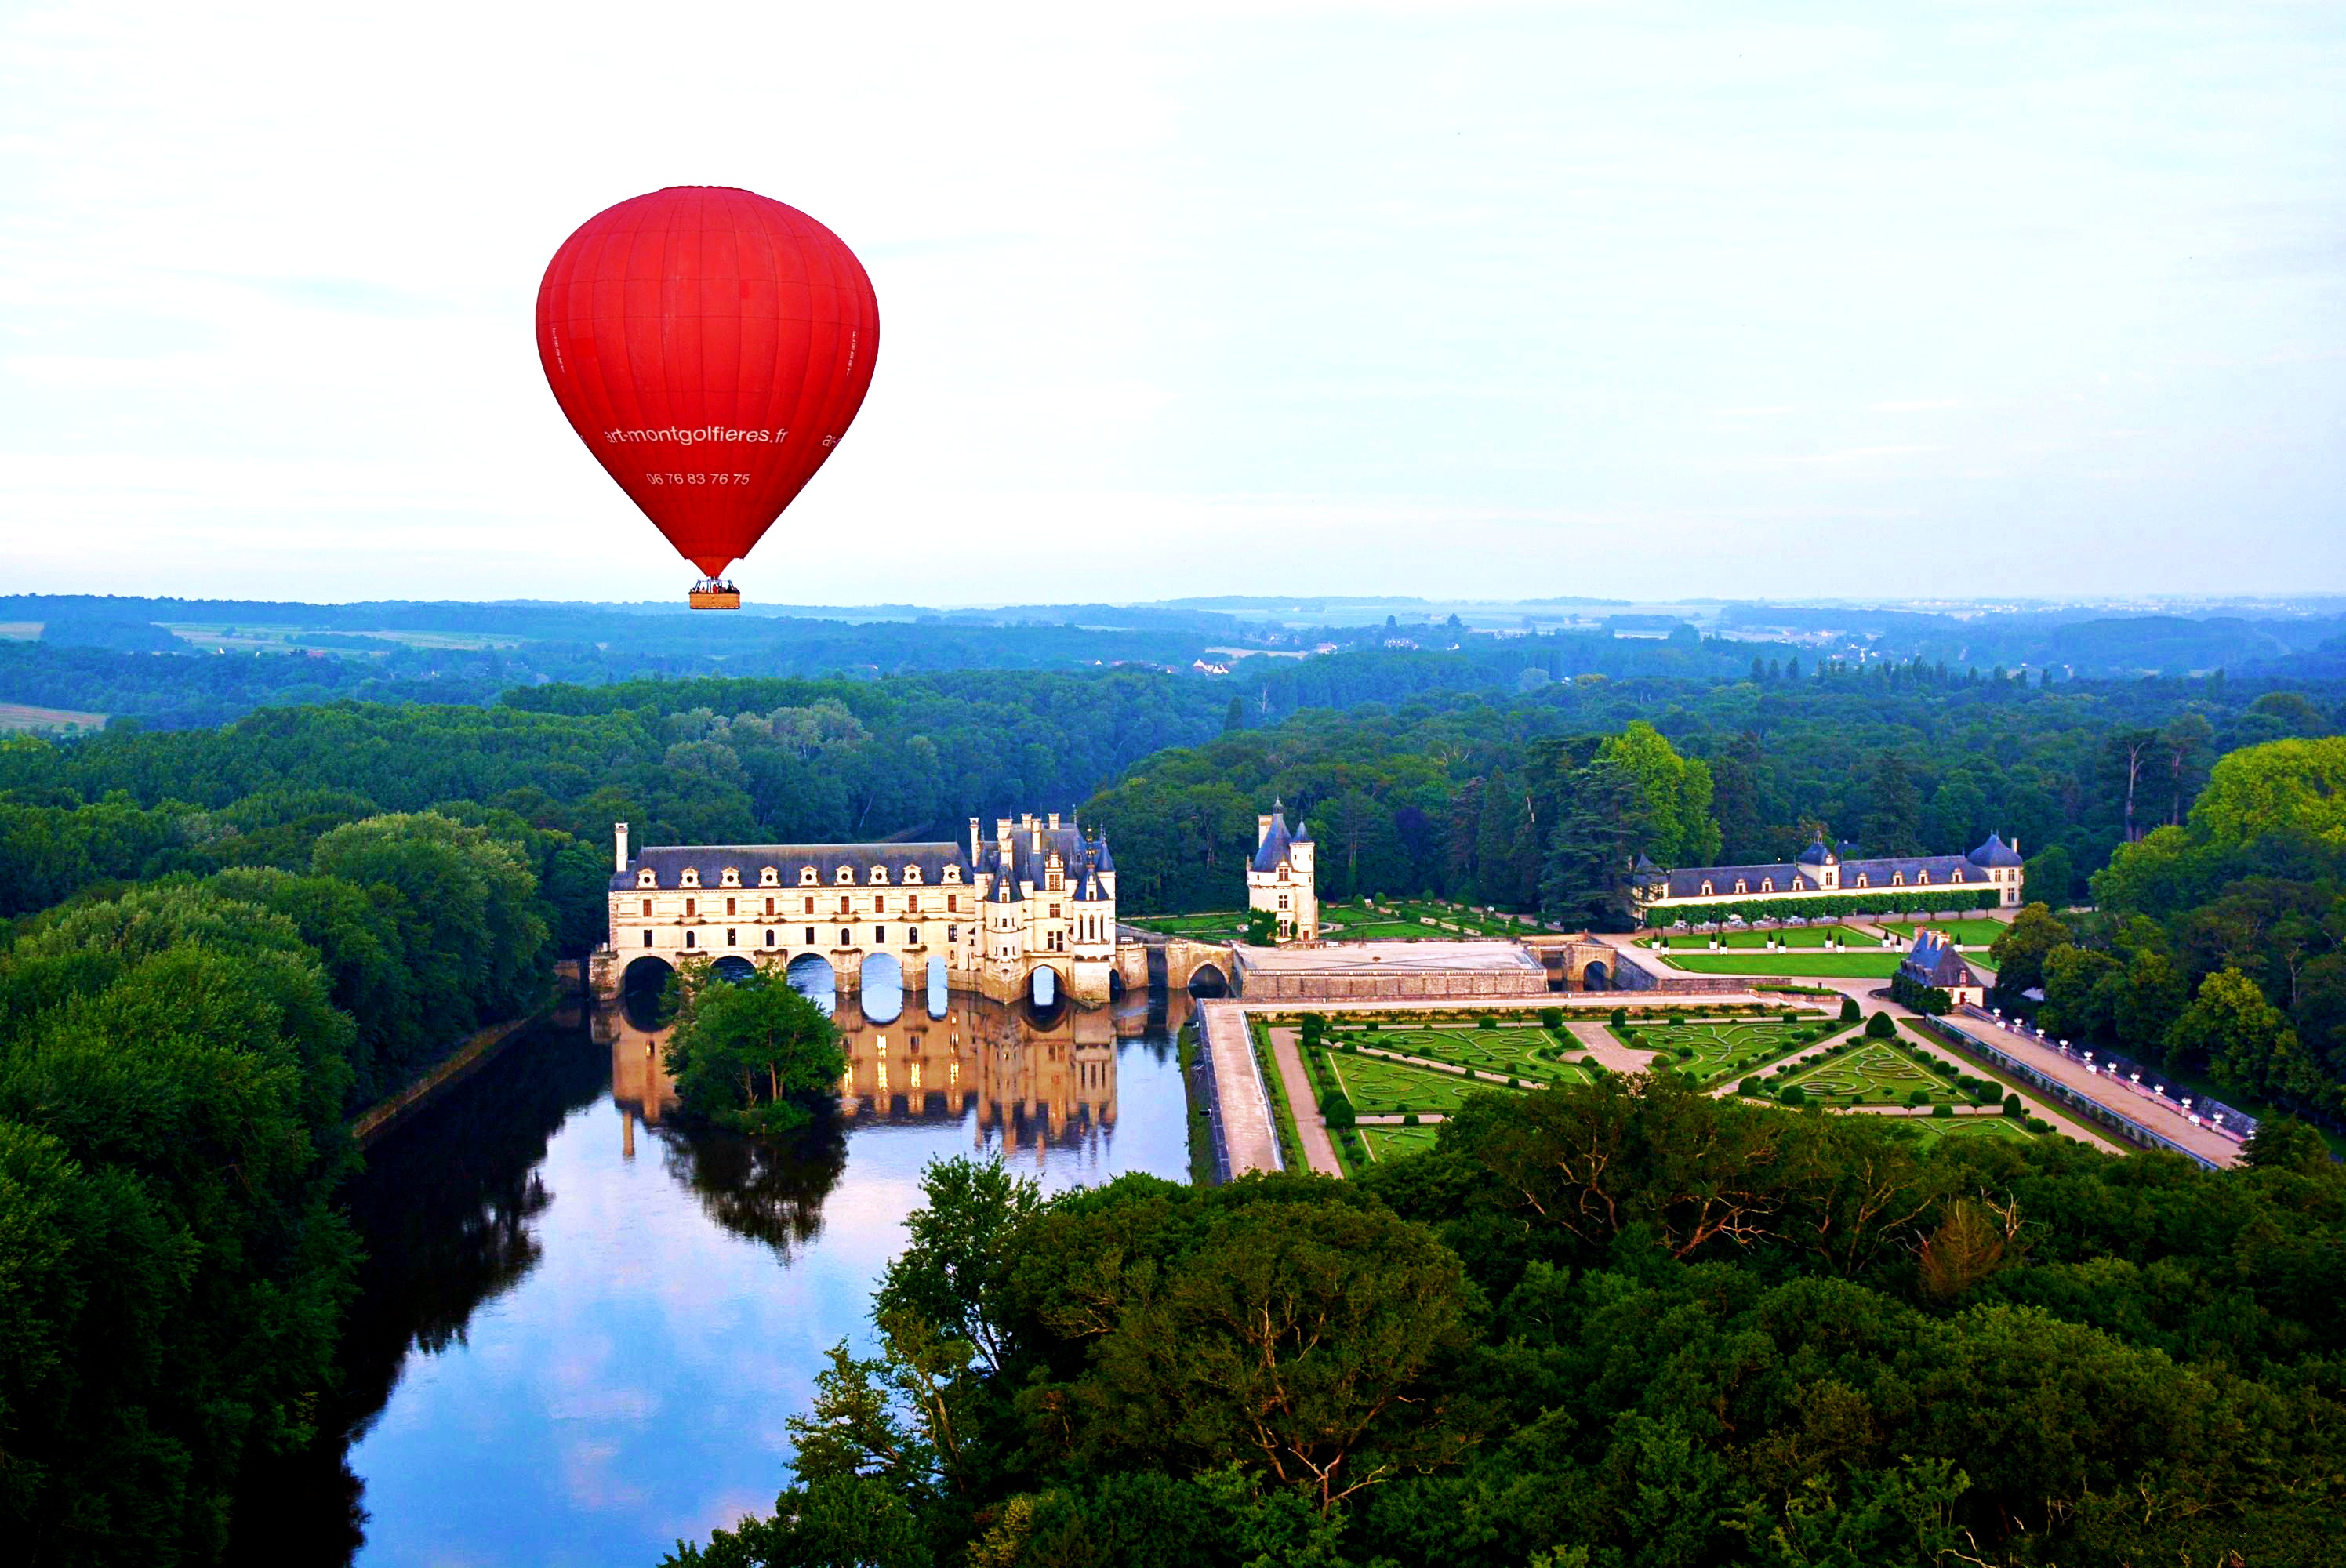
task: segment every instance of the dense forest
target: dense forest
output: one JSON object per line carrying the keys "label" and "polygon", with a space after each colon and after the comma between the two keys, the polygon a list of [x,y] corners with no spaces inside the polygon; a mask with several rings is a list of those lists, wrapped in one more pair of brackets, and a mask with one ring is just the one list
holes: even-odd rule
{"label": "dense forest", "polygon": [[1617,925],[1627,911],[1606,898],[1605,869],[1642,850],[1662,864],[1747,863],[1790,859],[1820,832],[1877,854],[1963,851],[1997,830],[2032,857],[2032,892],[2063,905],[2086,893],[2086,877],[2155,825],[2181,824],[2217,757],[2245,745],[2333,730],[2346,682],[2281,691],[2222,678],[2055,684],[1913,665],[1779,673],[1723,682],[1577,679],[1504,699],[1435,693],[1396,706],[1302,711],[1273,728],[1224,734],[1202,746],[1151,757],[1088,801],[1084,814],[1117,843],[1124,899],[1138,911],[1229,908],[1263,799],[1281,796],[1315,834],[1322,896],[1435,893]]}
{"label": "dense forest", "polygon": [[2292,1565],[2334,1561],[2346,1464],[2346,1172],[2294,1124],[2274,1124],[2239,1170],[2209,1175],[2164,1154],[2114,1159],[2066,1141],[1912,1140],[1883,1119],[1761,1109],[1705,1096],[1666,1074],[1518,1096],[1475,1095],[1431,1151],[1347,1181],[1277,1176],[1201,1191],[1137,1176],[1047,1200],[996,1166],[933,1166],[911,1237],[876,1296],[877,1354],[836,1350],[811,1412],[791,1421],[795,1473],[770,1513],[675,1553],[674,1568],[834,1563],[999,1568],[1324,1568],[1385,1563],[1596,1568]]}

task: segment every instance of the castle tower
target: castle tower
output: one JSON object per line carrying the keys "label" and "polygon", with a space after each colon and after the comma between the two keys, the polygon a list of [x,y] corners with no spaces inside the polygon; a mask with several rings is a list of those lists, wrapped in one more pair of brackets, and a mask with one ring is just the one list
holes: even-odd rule
{"label": "castle tower", "polygon": [[1319,934],[1315,871],[1315,846],[1300,822],[1292,833],[1285,822],[1282,802],[1275,800],[1272,813],[1258,817],[1258,848],[1246,873],[1250,911],[1265,911],[1273,916],[1278,942],[1317,942]]}

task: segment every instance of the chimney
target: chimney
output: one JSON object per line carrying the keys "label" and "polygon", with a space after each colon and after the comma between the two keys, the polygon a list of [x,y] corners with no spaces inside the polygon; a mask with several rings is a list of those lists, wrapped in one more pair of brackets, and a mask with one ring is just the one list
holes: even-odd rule
{"label": "chimney", "polygon": [[623,873],[627,871],[628,862],[628,824],[623,821],[615,823],[615,873]]}
{"label": "chimney", "polygon": [[1054,832],[1060,829],[1060,814],[1056,812],[1052,812],[1047,814],[1047,828]]}
{"label": "chimney", "polygon": [[970,859],[974,869],[979,856],[980,838],[980,820],[974,817],[968,820],[968,825],[970,847]]}

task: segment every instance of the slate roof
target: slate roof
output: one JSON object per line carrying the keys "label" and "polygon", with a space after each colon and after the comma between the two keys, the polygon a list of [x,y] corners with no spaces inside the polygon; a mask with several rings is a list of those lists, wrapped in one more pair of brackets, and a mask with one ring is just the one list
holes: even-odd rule
{"label": "slate roof", "polygon": [[1831,862],[1836,857],[1833,850],[1825,844],[1821,834],[1798,856],[1798,862],[1804,865],[1822,865]]}
{"label": "slate roof", "polygon": [[1961,987],[1980,988],[1980,980],[1943,933],[1925,930],[1917,935],[1914,946],[1902,962],[1901,972],[1913,981],[1949,991]]}
{"label": "slate roof", "polygon": [[1288,859],[1292,841],[1284,820],[1283,811],[1275,810],[1268,831],[1263,837],[1250,863],[1250,870],[1259,872],[1274,871],[1282,860]]}
{"label": "slate roof", "polygon": [[[1056,850],[1061,858],[1063,872],[1071,881],[1081,873],[1089,850],[1079,829],[1069,823],[1056,829],[1046,827],[1029,828],[1015,823],[1010,835],[1011,845],[1007,861],[1008,882],[1041,888],[1046,882],[1048,857]],[[975,870],[1003,878],[1005,859],[996,844],[989,840],[982,842]],[[1034,847],[1039,833],[1040,849]]]}
{"label": "slate roof", "polygon": [[2021,856],[2001,838],[2000,832],[1992,832],[1986,840],[1967,857],[1973,863],[1984,867],[2019,867],[2025,864]]}
{"label": "slate roof", "polygon": [[[1763,881],[1772,881],[1772,891],[1778,893],[1822,891],[1821,884],[1800,865],[1790,861],[1760,864],[1689,869],[1668,872],[1668,897],[1674,899],[1698,899],[1706,896],[1732,897],[1736,881],[1739,877],[1748,883],[1746,892],[1759,893]],[[1711,895],[1704,895],[1701,884],[1707,880],[1713,883]]]}
{"label": "slate roof", "polygon": [[923,886],[942,885],[947,866],[959,866],[963,882],[969,881],[972,869],[960,844],[945,841],[894,843],[665,846],[642,848],[632,856],[627,870],[612,875],[607,885],[614,892],[636,888],[639,870],[653,870],[658,888],[678,889],[686,868],[696,870],[702,888],[719,887],[724,869],[736,869],[743,887],[756,887],[765,868],[773,866],[782,887],[801,886],[801,869],[811,867],[821,886],[834,886],[840,867],[848,867],[857,886],[867,884],[873,865],[886,866],[890,886],[903,884],[907,868],[918,866]]}
{"label": "slate roof", "polygon": [[1096,869],[1103,873],[1114,873],[1115,866],[1104,831],[1093,841],[1096,858]]}

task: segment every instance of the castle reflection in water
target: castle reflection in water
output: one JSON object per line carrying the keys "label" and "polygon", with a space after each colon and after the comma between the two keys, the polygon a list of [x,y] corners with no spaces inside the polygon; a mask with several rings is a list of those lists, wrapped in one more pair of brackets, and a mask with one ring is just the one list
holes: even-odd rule
{"label": "castle reflection in water", "polygon": [[[999,1002],[935,987],[922,1004],[899,1006],[895,992],[810,993],[832,1013],[849,1058],[839,1106],[846,1125],[970,1121],[974,1148],[1014,1154],[1081,1145],[1112,1132],[1117,1121],[1117,1044],[1157,1026],[1170,1036],[1185,1023],[1191,1004],[1186,992],[1158,993],[1154,1004],[1167,1013],[1153,1021],[1148,997],[1096,1009]],[[655,998],[630,995],[623,1006],[595,1013],[594,1033],[612,1047],[612,1093],[623,1114],[624,1152],[632,1158],[637,1120],[656,1127],[678,1102],[662,1058],[668,1030],[658,1027]]]}

